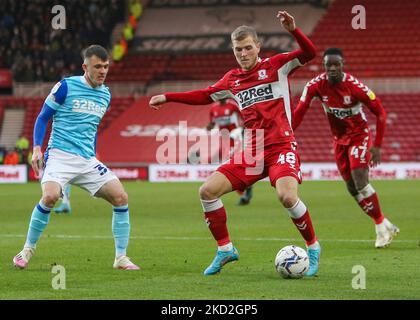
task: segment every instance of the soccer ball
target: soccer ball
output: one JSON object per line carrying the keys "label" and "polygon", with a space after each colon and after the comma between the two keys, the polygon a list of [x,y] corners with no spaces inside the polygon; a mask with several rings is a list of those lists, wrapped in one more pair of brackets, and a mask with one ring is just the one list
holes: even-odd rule
{"label": "soccer ball", "polygon": [[289,245],[281,249],[277,254],[275,260],[275,266],[278,273],[284,278],[302,278],[309,268],[309,259],[306,251],[299,247],[293,245]]}

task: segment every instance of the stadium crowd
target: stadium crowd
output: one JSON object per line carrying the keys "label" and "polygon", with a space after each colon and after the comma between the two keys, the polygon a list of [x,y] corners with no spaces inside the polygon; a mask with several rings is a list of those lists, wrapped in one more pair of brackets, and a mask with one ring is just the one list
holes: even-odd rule
{"label": "stadium crowd", "polygon": [[5,165],[30,164],[31,162],[32,153],[30,150],[30,144],[29,139],[24,136],[20,136],[18,140],[17,140],[13,149],[9,149],[5,147],[0,145],[0,165]]}
{"label": "stadium crowd", "polygon": [[[44,81],[57,81],[66,76],[82,72],[80,64],[81,49],[92,43],[96,43],[106,47],[110,47],[110,39],[113,28],[124,17],[125,9],[125,1],[119,0],[82,0],[78,1],[62,0],[58,2],[53,0],[1,0],[0,5],[0,68],[7,68],[12,70],[15,81],[23,82]],[[64,5],[66,16],[66,30],[53,30],[51,23],[52,19],[56,14],[50,13],[54,5]]]}

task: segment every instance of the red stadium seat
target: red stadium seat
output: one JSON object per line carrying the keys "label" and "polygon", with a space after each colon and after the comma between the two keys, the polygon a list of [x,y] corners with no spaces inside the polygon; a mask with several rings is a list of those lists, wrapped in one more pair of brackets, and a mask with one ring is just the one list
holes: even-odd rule
{"label": "red stadium seat", "polygon": [[[326,48],[332,46],[343,49],[347,62],[347,71],[357,73],[357,77],[418,77],[420,73],[419,62],[419,50],[418,41],[412,41],[420,36],[419,28],[413,28],[420,13],[420,5],[419,1],[402,0],[397,2],[389,0],[362,0],[357,3],[364,6],[369,11],[367,22],[368,26],[366,30],[356,30],[352,29],[350,20],[352,16],[348,14],[352,10],[353,3],[345,0],[335,0],[331,5],[310,36],[319,50],[319,58]],[[296,77],[306,78],[310,73],[297,72]],[[322,71],[321,59],[317,59],[316,63]],[[309,66],[314,64],[309,64],[302,69],[308,70]]]}

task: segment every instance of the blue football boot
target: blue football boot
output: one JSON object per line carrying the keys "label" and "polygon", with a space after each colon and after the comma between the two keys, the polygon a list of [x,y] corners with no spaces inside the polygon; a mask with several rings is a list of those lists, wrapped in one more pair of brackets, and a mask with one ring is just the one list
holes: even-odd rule
{"label": "blue football boot", "polygon": [[319,263],[321,251],[321,247],[319,246],[318,248],[314,249],[308,248],[307,251],[309,259],[309,269],[307,273],[306,272],[306,276],[311,277],[316,275],[318,271],[319,267]]}
{"label": "blue football boot", "polygon": [[241,196],[239,201],[238,204],[240,206],[248,205],[249,204],[253,194],[252,186],[248,186],[250,187],[246,188],[244,194]]}
{"label": "blue football boot", "polygon": [[59,214],[64,213],[70,214],[71,212],[71,208],[69,204],[65,203],[60,203],[62,204],[58,207],[53,209],[55,213]]}
{"label": "blue football boot", "polygon": [[235,261],[239,259],[239,253],[238,251],[234,246],[233,249],[229,251],[222,251],[218,250],[216,256],[210,265],[204,272],[204,275],[213,275],[219,273],[224,265],[230,262]]}

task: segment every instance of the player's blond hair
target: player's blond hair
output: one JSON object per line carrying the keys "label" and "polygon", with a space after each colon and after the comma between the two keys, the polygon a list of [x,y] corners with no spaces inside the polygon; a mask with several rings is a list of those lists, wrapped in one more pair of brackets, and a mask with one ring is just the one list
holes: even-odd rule
{"label": "player's blond hair", "polygon": [[235,41],[240,41],[244,39],[249,36],[251,36],[253,40],[257,43],[259,42],[257,33],[255,29],[255,28],[249,26],[243,25],[235,29],[231,34],[231,38],[232,42]]}

